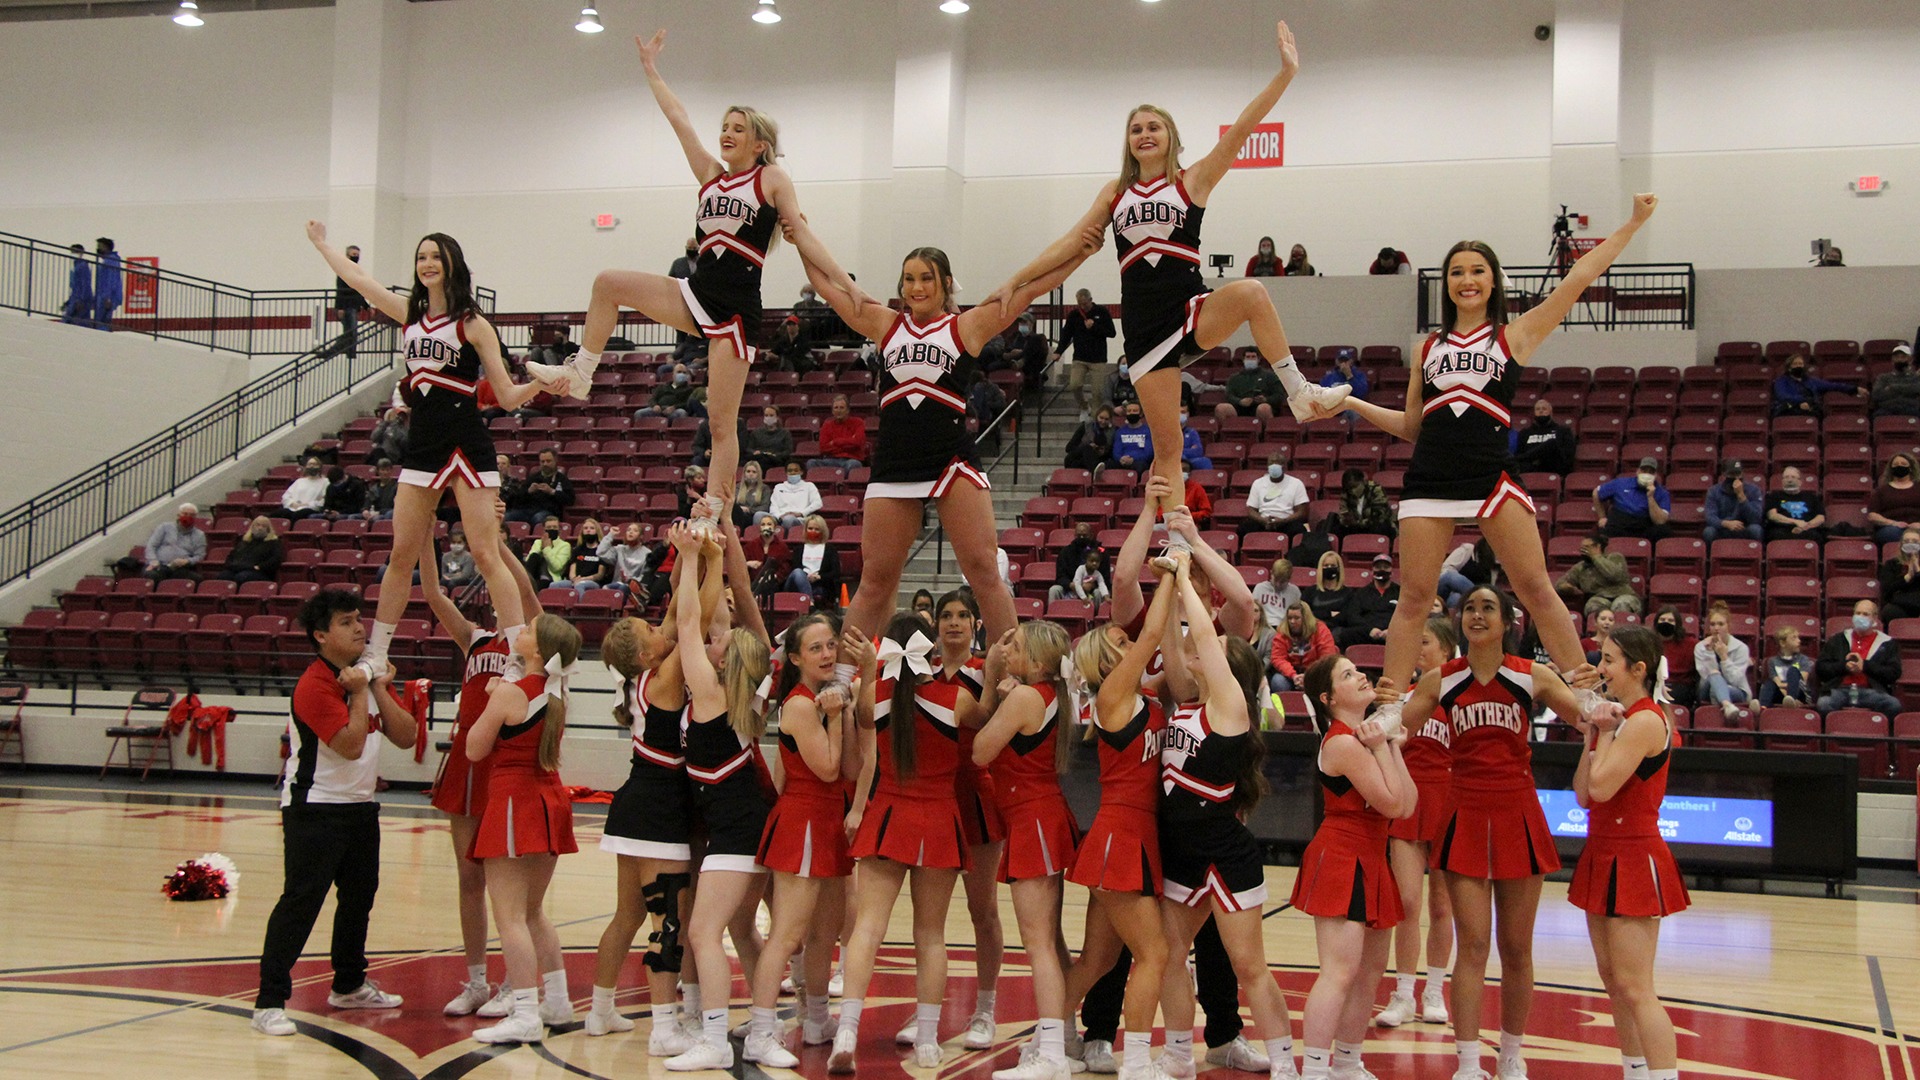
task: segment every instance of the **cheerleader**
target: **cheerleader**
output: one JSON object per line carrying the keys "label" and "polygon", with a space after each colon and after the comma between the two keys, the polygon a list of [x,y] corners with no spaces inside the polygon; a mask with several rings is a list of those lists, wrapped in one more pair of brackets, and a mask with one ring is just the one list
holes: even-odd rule
{"label": "cheerleader", "polygon": [[[676,523],[668,535],[676,550],[678,582],[673,594],[679,639],[687,645],[680,653],[688,696],[683,746],[696,816],[704,826],[707,840],[686,935],[703,991],[702,1036],[689,1050],[665,1061],[669,1071],[691,1071],[733,1067],[727,1022],[732,970],[721,937],[740,911],[752,911],[759,902],[764,870],[754,861],[770,806],[763,787],[757,745],[766,725],[756,698],[771,670],[770,654],[765,641],[746,628],[733,628],[724,636],[724,654],[717,668],[709,656],[702,622],[703,588],[716,591],[721,574],[722,545],[712,532],[698,537],[688,525]],[[751,985],[756,965],[743,947],[742,962]]]}
{"label": "cheerleader", "polygon": [[[432,788],[432,805],[446,814],[456,858],[461,936],[469,976],[458,995],[442,1008],[446,1016],[505,1017],[512,1007],[511,983],[503,981],[496,992],[489,986],[486,969],[487,939],[487,899],[483,864],[469,856],[486,805],[490,758],[472,762],[465,753],[469,732],[488,704],[488,685],[508,672],[511,650],[502,634],[473,625],[439,586],[436,557],[426,551],[419,560],[423,593],[443,632],[460,648],[463,670],[456,721],[450,748]],[[523,610],[536,620],[542,613],[530,580],[518,559],[506,560],[518,586]]]}
{"label": "cheerleader", "polygon": [[1295,1076],[1287,1005],[1266,964],[1261,911],[1268,894],[1259,846],[1242,820],[1262,795],[1264,744],[1252,724],[1264,697],[1263,664],[1243,637],[1220,637],[1188,574],[1178,572],[1173,580],[1190,633],[1191,659],[1177,634],[1164,643],[1168,681],[1175,700],[1191,701],[1172,713],[1163,744],[1160,837],[1163,880],[1162,918],[1170,949],[1160,997],[1168,1036],[1158,1067],[1173,1080],[1190,1080],[1195,1074],[1192,1052],[1195,992],[1182,962],[1211,911],[1231,963],[1249,999],[1275,1078]]}
{"label": "cheerleader", "polygon": [[1442,831],[1436,864],[1447,872],[1458,943],[1451,1014],[1459,1059],[1456,1080],[1486,1080],[1480,1065],[1481,998],[1497,910],[1501,967],[1499,1076],[1505,1078],[1526,1076],[1521,1046],[1531,1005],[1533,985],[1532,937],[1543,877],[1561,866],[1535,790],[1527,738],[1535,699],[1563,717],[1618,716],[1619,706],[1606,704],[1591,690],[1573,691],[1548,666],[1510,654],[1517,612],[1510,598],[1492,586],[1478,586],[1463,598],[1460,617],[1468,654],[1423,675],[1406,706],[1403,720],[1418,731],[1438,708],[1451,728],[1454,807]]}
{"label": "cheerleader", "polygon": [[988,651],[985,666],[986,695],[981,707],[992,715],[975,738],[971,760],[977,765],[992,765],[994,791],[1007,834],[999,878],[1010,885],[1015,915],[1031,967],[1038,1018],[1032,1052],[1013,1068],[994,1071],[994,1080],[1063,1080],[1069,1074],[1064,974],[1068,959],[1059,927],[1063,875],[1078,848],[1078,828],[1058,782],[1070,751],[1067,743],[1079,712],[1065,685],[1070,672],[1070,640],[1058,624],[1036,619],[1006,632]]}
{"label": "cheerleader", "polygon": [[903,612],[891,621],[879,647],[880,678],[871,691],[861,687],[862,705],[856,713],[876,734],[872,793],[856,809],[859,821],[851,852],[860,863],[855,879],[855,926],[843,951],[845,979],[841,1013],[828,1064],[829,1073],[852,1073],[860,1023],[879,947],[903,882],[911,876],[916,964],[915,1067],[938,1068],[942,1055],[936,1028],[946,992],[947,964],[945,926],[953,890],[966,858],[966,837],[955,792],[960,727],[981,724],[980,703],[963,682],[932,679],[933,643],[926,638],[922,619]]}
{"label": "cheerleader", "polygon": [[[1083,948],[1064,978],[1068,1015],[1078,1008],[1092,986],[1116,964],[1123,945],[1133,957],[1123,1004],[1126,1026],[1119,1072],[1123,1080],[1153,1080],[1150,1052],[1151,1033],[1168,952],[1158,904],[1161,877],[1158,824],[1160,749],[1166,726],[1166,714],[1156,692],[1142,690],[1147,664],[1157,653],[1166,632],[1176,589],[1156,589],[1138,640],[1130,640],[1123,628],[1109,623],[1083,636],[1073,650],[1074,665],[1095,695],[1093,718],[1100,763],[1100,805],[1066,878],[1090,889]],[[1164,568],[1175,572],[1188,555],[1176,551]]]}
{"label": "cheerleader", "polygon": [[1518,472],[1509,450],[1512,404],[1526,361],[1619,255],[1656,206],[1653,194],[1636,195],[1630,221],[1572,266],[1546,299],[1508,322],[1505,284],[1499,261],[1488,245],[1476,240],[1456,243],[1443,262],[1445,286],[1441,299],[1441,328],[1427,339],[1403,410],[1390,410],[1355,398],[1346,405],[1386,433],[1415,443],[1398,510],[1401,599],[1388,629],[1383,677],[1377,687],[1384,703],[1405,690],[1419,651],[1420,629],[1436,597],[1441,565],[1451,549],[1456,519],[1474,519],[1492,548],[1560,673],[1579,686],[1594,678],[1571,619],[1548,574],[1534,504],[1514,476]]}
{"label": "cheerleader", "polygon": [[804,960],[805,1014],[816,1043],[824,1032],[828,995],[812,991],[828,989],[834,941],[844,919],[844,881],[852,872],[845,826],[849,785],[859,774],[861,762],[851,687],[836,681],[835,664],[839,648],[854,658],[865,684],[874,682],[874,648],[863,636],[850,630],[837,646],[832,619],[817,613],[799,618],[785,633],[781,669],[773,695],[782,701],[779,741],[784,784],[761,838],[758,861],[774,875],[771,930],[753,973],[751,1022],[743,1053],[745,1060],[769,1067],[794,1068],[799,1060],[775,1036],[776,1009],[782,975],[805,938],[808,945]]}
{"label": "cheerleader", "polygon": [[[1444,873],[1429,872],[1436,843],[1451,811],[1451,780],[1450,729],[1443,717],[1431,717],[1403,743],[1403,756],[1419,796],[1414,816],[1389,822],[1389,859],[1401,899],[1403,921],[1395,928],[1396,985],[1385,1008],[1373,1020],[1377,1026],[1391,1028],[1406,1023],[1417,1015],[1414,993],[1421,946],[1420,910],[1423,883],[1427,891],[1426,986],[1419,999],[1418,1015],[1424,1022],[1444,1024],[1449,1020],[1443,990],[1452,950],[1452,915]],[[1418,671],[1434,671],[1457,655],[1457,632],[1449,618],[1430,618],[1423,633]]]}
{"label": "cheerleader", "polygon": [[717,159],[704,145],[686,109],[661,76],[656,63],[668,35],[661,29],[649,39],[634,38],[655,100],[671,126],[700,188],[694,235],[699,252],[690,278],[678,279],[638,271],[604,270],[595,277],[582,335],[582,348],[564,366],[528,365],[533,378],[564,380],[572,397],[584,398],[622,307],[635,309],[654,321],[709,338],[707,410],[713,439],[707,491],[715,520],[729,517],[740,452],[736,422],[739,404],[760,333],[762,271],[778,218],[796,220],[801,216],[792,180],[776,162],[780,155],[778,125],[756,109],[733,105],[723,114]]}
{"label": "cheerleader", "polygon": [[1303,856],[1290,901],[1296,909],[1313,916],[1320,968],[1304,1009],[1302,1080],[1358,1080],[1369,1075],[1360,1058],[1375,989],[1386,967],[1392,929],[1402,918],[1402,904],[1388,862],[1388,823],[1414,815],[1417,792],[1403,757],[1404,730],[1389,730],[1378,721],[1363,719],[1375,696],[1370,680],[1345,657],[1333,656],[1315,662],[1304,675],[1303,688],[1323,734],[1316,762],[1324,809],[1323,819]]}
{"label": "cheerleader", "polygon": [[1660,919],[1688,908],[1689,896],[1677,865],[1658,828],[1658,813],[1665,792],[1671,747],[1677,742],[1667,712],[1658,702],[1657,677],[1662,655],[1660,640],[1643,626],[1618,629],[1603,647],[1599,669],[1612,698],[1626,706],[1626,717],[1617,724],[1604,720],[1589,726],[1573,785],[1581,806],[1588,809],[1589,834],[1575,871],[1567,899],[1584,910],[1599,971],[1611,1002],[1622,1055],[1623,1075],[1631,1080],[1678,1080],[1675,1032],[1653,986]]}
{"label": "cheerleader", "polygon": [[1169,113],[1154,105],[1139,106],[1128,117],[1121,175],[1103,186],[1087,213],[1063,236],[986,300],[1007,306],[1020,288],[1058,266],[1080,246],[1085,231],[1113,229],[1121,270],[1123,355],[1150,425],[1155,453],[1153,472],[1173,485],[1163,506],[1182,505],[1179,369],[1246,326],[1282,382],[1295,416],[1302,420],[1324,418],[1339,410],[1349,388],[1326,388],[1309,385],[1295,366],[1282,326],[1265,286],[1254,280],[1236,281],[1209,293],[1200,271],[1201,225],[1209,198],[1252,132],[1276,104],[1300,68],[1294,37],[1283,21],[1276,28],[1281,69],[1221,135],[1213,150],[1189,169],[1180,167],[1180,134]]}
{"label": "cheerleader", "polygon": [[953,273],[946,253],[935,247],[916,248],[905,257],[896,289],[906,309],[899,312],[862,293],[804,222],[788,214],[782,219],[816,289],[852,330],[872,340],[879,348],[881,414],[872,472],[863,503],[862,572],[846,621],[866,632],[888,623],[896,604],[901,571],[920,532],[927,501],[934,501],[956,558],[983,611],[988,635],[995,637],[1014,627],[1013,598],[997,564],[998,536],[988,478],[975,461],[973,436],[968,432],[966,394],[979,350],[1008,326],[1029,303],[1051,291],[1099,247],[1099,233],[1093,230],[1077,249],[1066,252],[1031,283],[1011,294],[1006,305],[984,304],[955,315]]}
{"label": "cheerleader", "polygon": [[512,644],[513,653],[531,673],[517,680],[495,679],[486,708],[467,735],[466,756],[475,763],[491,758],[487,804],[469,856],[483,861],[487,888],[512,990],[512,1010],[500,1024],[474,1031],[474,1038],[489,1043],[543,1042],[546,1026],[573,1022],[560,937],[544,911],[544,899],[559,855],[576,852],[569,796],[557,773],[569,687],[582,641],[578,630],[557,616],[543,615]]}
{"label": "cheerleader", "polygon": [[519,594],[501,551],[497,492],[500,482],[493,445],[474,398],[480,383],[488,384],[501,409],[513,412],[545,389],[536,383],[515,385],[508,376],[495,328],[478,313],[469,270],[458,242],[444,233],[427,234],[416,247],[414,280],[408,297],[397,296],[328,242],[324,223],[307,221],[307,237],[339,277],[375,309],[402,326],[406,371],[399,392],[414,413],[393,509],[394,537],[374,624],[361,662],[371,671],[383,670],[390,642],[407,606],[417,565],[428,544],[443,489],[453,489],[472,555],[494,604],[498,627],[510,644],[526,621]]}

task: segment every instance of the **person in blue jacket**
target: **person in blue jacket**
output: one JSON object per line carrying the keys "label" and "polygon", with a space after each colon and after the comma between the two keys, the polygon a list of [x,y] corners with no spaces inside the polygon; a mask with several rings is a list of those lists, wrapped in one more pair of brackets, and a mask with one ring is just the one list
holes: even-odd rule
{"label": "person in blue jacket", "polygon": [[1153,457],[1151,433],[1144,419],[1141,405],[1136,401],[1125,406],[1124,421],[1114,430],[1110,458],[1111,465],[1130,469],[1139,475],[1151,466]]}
{"label": "person in blue jacket", "polygon": [[86,325],[91,322],[93,306],[93,292],[92,273],[82,244],[76,243],[69,248],[72,253],[72,266],[70,272],[70,294],[63,308],[62,321],[71,324]]}
{"label": "person in blue jacket", "polygon": [[1714,485],[1706,494],[1704,508],[1705,524],[1702,531],[1703,540],[1709,544],[1718,538],[1764,540],[1762,493],[1757,485],[1744,481],[1744,467],[1742,462],[1733,459],[1723,465],[1721,482]]}
{"label": "person in blue jacket", "polygon": [[[1337,351],[1334,366],[1327,371],[1320,381],[1320,386],[1329,387],[1343,385],[1350,386],[1350,398],[1365,400],[1370,392],[1370,381],[1365,371],[1357,365],[1357,353],[1352,347],[1343,347]],[[1353,423],[1357,416],[1352,410],[1341,413],[1343,421]]]}
{"label": "person in blue jacket", "polygon": [[1782,375],[1775,379],[1772,385],[1771,416],[1808,415],[1818,418],[1824,417],[1824,409],[1820,399],[1823,394],[1838,391],[1864,396],[1866,389],[1853,382],[1825,380],[1809,374],[1809,361],[1803,354],[1795,353],[1786,361]]}
{"label": "person in blue jacket", "polygon": [[94,291],[94,325],[99,329],[111,331],[113,314],[123,301],[121,266],[122,261],[111,238],[102,237],[97,239],[96,251],[99,258]]}
{"label": "person in blue jacket", "polygon": [[1213,464],[1206,451],[1199,434],[1188,425],[1189,415],[1187,409],[1182,408],[1180,415],[1180,428],[1182,435],[1182,460],[1193,469],[1212,469]]}

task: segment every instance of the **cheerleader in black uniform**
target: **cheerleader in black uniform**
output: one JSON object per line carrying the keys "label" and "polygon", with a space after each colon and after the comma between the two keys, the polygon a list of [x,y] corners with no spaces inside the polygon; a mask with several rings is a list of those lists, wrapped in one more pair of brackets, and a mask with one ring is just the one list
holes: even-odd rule
{"label": "cheerleader in black uniform", "polygon": [[1122,276],[1122,320],[1124,357],[1150,425],[1155,456],[1153,472],[1173,485],[1166,507],[1185,504],[1180,468],[1179,369],[1246,326],[1285,387],[1294,416],[1302,420],[1328,417],[1340,408],[1348,388],[1312,386],[1300,375],[1266,287],[1247,278],[1208,292],[1200,271],[1200,230],[1208,199],[1257,125],[1271,112],[1300,67],[1293,35],[1283,21],[1276,26],[1281,69],[1222,135],[1214,148],[1191,168],[1181,169],[1179,132],[1167,111],[1145,104],[1129,115],[1121,176],[1103,186],[1090,209],[1067,233],[987,299],[1005,304],[1025,284],[1045,274],[1079,248],[1086,230],[1113,227]]}
{"label": "cheerleader in black uniform", "polygon": [[1090,230],[1082,245],[1059,258],[1038,279],[1016,291],[1007,305],[984,304],[955,315],[953,275],[947,255],[935,247],[916,248],[904,258],[897,290],[907,309],[899,312],[861,293],[804,222],[785,214],[782,221],[817,291],[852,329],[877,343],[881,355],[879,431],[863,506],[862,576],[847,616],[848,624],[870,634],[885,626],[896,606],[900,576],[910,548],[919,535],[926,501],[933,500],[964,577],[974,590],[989,636],[996,638],[1014,626],[1013,600],[997,564],[998,535],[988,477],[974,461],[973,440],[966,430],[966,391],[979,348],[1006,328],[1027,305],[1062,282],[1099,246],[1097,231]]}
{"label": "cheerleader in black uniform", "polygon": [[393,510],[394,537],[374,624],[361,662],[371,671],[383,671],[389,644],[410,597],[414,571],[428,544],[443,489],[453,489],[476,566],[487,583],[500,630],[512,641],[526,621],[518,590],[501,553],[497,490],[500,484],[493,445],[474,397],[484,379],[503,410],[514,411],[545,389],[537,383],[515,385],[509,378],[494,327],[477,312],[469,270],[458,242],[443,233],[430,233],[416,246],[414,283],[408,297],[399,297],[327,242],[324,223],[307,221],[307,236],[338,276],[380,312],[402,326],[406,368],[400,391],[413,416]]}
{"label": "cheerleader in black uniform", "polygon": [[654,96],[677,138],[700,187],[695,238],[699,253],[691,278],[679,279],[639,271],[605,270],[595,278],[579,351],[563,366],[528,365],[535,378],[564,378],[573,397],[584,398],[622,307],[635,309],[654,321],[709,338],[707,407],[713,439],[707,493],[721,510],[732,500],[739,454],[736,422],[741,395],[757,349],[761,317],[761,276],[777,218],[795,220],[801,214],[792,180],[775,161],[780,156],[778,126],[759,110],[735,105],[724,113],[717,158],[707,150],[683,104],[665,83],[656,65],[667,33],[660,29],[649,39],[634,38]]}
{"label": "cheerleader in black uniform", "polygon": [[1520,602],[1531,615],[1556,666],[1571,681],[1584,685],[1594,680],[1569,615],[1548,574],[1533,503],[1517,480],[1509,448],[1513,399],[1526,361],[1567,315],[1586,289],[1612,264],[1658,203],[1653,194],[1636,195],[1630,221],[1580,259],[1546,299],[1509,322],[1500,263],[1488,245],[1474,240],[1456,243],[1443,263],[1442,327],[1427,340],[1403,410],[1391,410],[1360,400],[1346,406],[1387,433],[1415,443],[1400,502],[1399,560],[1401,599],[1388,630],[1383,677],[1376,687],[1385,703],[1405,692],[1415,666],[1421,636],[1457,520],[1474,520],[1491,545]]}
{"label": "cheerleader in black uniform", "polygon": [[470,761],[492,760],[487,805],[469,855],[482,861],[512,993],[512,1011],[500,1024],[475,1031],[474,1038],[487,1043],[542,1042],[547,1025],[571,1023],[574,1017],[559,938],[544,910],[544,899],[559,855],[575,852],[570,801],[557,773],[568,691],[582,639],[576,628],[556,616],[544,615],[511,646],[529,674],[517,680],[495,679],[486,709],[468,734],[465,752]]}
{"label": "cheerleader in black uniform", "polygon": [[[684,735],[686,767],[692,785],[694,809],[708,836],[686,935],[702,987],[702,1037],[691,1049],[666,1061],[667,1069],[680,1072],[730,1068],[734,1063],[727,1022],[732,970],[721,937],[739,911],[758,906],[765,870],[754,861],[770,807],[757,745],[766,725],[758,697],[772,667],[767,643],[748,629],[735,628],[726,633],[724,657],[716,668],[705,647],[702,621],[702,573],[711,581],[721,576],[722,545],[714,536],[697,537],[688,525],[676,524],[669,534],[677,553],[674,603],[688,698]],[[743,965],[751,982],[755,965],[743,954]]]}

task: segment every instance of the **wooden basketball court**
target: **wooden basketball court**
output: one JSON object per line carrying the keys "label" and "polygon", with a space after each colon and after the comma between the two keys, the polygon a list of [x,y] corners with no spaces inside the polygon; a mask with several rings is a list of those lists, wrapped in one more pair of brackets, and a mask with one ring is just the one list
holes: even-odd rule
{"label": "wooden basketball court", "polygon": [[[369,943],[375,979],[407,1000],[396,1012],[335,1012],[325,1005],[331,903],[309,942],[288,1010],[302,1030],[290,1039],[259,1036],[248,1028],[264,923],[279,892],[281,852],[276,799],[263,784],[216,796],[102,788],[30,778],[0,789],[0,1018],[0,1076],[227,1077],[628,1077],[669,1074],[645,1053],[648,1005],[637,957],[630,963],[620,1010],[639,1021],[634,1033],[589,1039],[577,1025],[557,1032],[541,1047],[495,1048],[467,1037],[482,1021],[444,1018],[439,1010],[465,976],[459,953],[451,847],[439,816],[414,795],[394,795],[384,813],[383,878]],[[1658,980],[1679,1031],[1683,1077],[1920,1080],[1920,900],[1913,888],[1858,888],[1846,899],[1695,891],[1693,908],[1664,927]],[[1611,1022],[1579,913],[1565,902],[1565,885],[1548,882],[1539,920],[1536,959],[1539,985],[1526,1055],[1534,1078],[1609,1080],[1620,1075]],[[1001,1042],[990,1052],[964,1053],[958,1042],[973,1000],[970,925],[958,900],[948,921],[955,962],[942,1034],[951,1049],[936,1075],[977,1079],[1013,1062],[1033,1020],[1022,953],[1010,945],[1000,995]],[[589,808],[577,816],[582,853],[562,859],[550,894],[552,916],[568,949],[573,997],[583,1012],[590,992],[594,945],[613,907],[614,858],[598,851],[599,816]],[[860,1076],[920,1075],[891,1044],[892,1032],[912,1016],[912,962],[904,896],[866,1008]],[[1284,908],[1294,871],[1269,868],[1268,957],[1297,1020],[1315,960],[1309,919]],[[1418,1023],[1369,1038],[1366,1063],[1378,1076],[1446,1080],[1455,1065],[1450,1029]],[[235,895],[221,902],[170,903],[157,888],[179,860],[217,850],[234,859],[243,876]],[[1067,938],[1077,944],[1085,895],[1068,887]],[[805,1050],[799,1072],[815,1080],[825,1076],[825,1047]],[[1003,912],[1010,939],[1018,937],[1010,905]]]}

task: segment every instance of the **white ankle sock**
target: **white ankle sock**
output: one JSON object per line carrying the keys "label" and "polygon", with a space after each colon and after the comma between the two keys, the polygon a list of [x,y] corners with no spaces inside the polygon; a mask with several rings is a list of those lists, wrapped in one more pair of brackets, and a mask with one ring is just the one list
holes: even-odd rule
{"label": "white ankle sock", "polygon": [[1129,1072],[1139,1069],[1147,1068],[1151,1063],[1150,1051],[1151,1047],[1151,1031],[1147,1032],[1126,1032],[1123,1037],[1122,1052],[1122,1066]]}
{"label": "white ankle sock", "polygon": [[391,641],[397,629],[397,623],[380,622],[376,620],[364,651],[365,657],[384,661],[388,654]]}
{"label": "white ankle sock", "polygon": [[487,983],[487,971],[485,963],[468,966],[469,983],[479,985]]}
{"label": "white ankle sock", "polygon": [[1271,362],[1272,371],[1279,379],[1288,397],[1292,397],[1306,389],[1308,385],[1290,354],[1282,358]]}
{"label": "white ankle sock", "polygon": [[941,1010],[941,1004],[918,1003],[916,1007],[916,1044],[935,1044],[939,1042],[937,1028]]}
{"label": "white ankle sock", "polygon": [[516,1018],[534,1018],[538,1016],[539,990],[530,989],[515,989],[512,993],[513,1006],[511,1014]]}
{"label": "white ankle sock", "polygon": [[1193,1035],[1190,1030],[1182,1032],[1166,1032],[1163,1055],[1172,1055],[1175,1062],[1191,1062],[1193,1058]]}
{"label": "white ankle sock", "polygon": [[698,984],[683,985],[681,1007],[684,1014],[691,1016],[701,1015],[701,994]]}
{"label": "white ankle sock", "polygon": [[1040,1018],[1036,1024],[1036,1040],[1041,1058],[1062,1064],[1066,1063],[1065,1044],[1065,1026],[1063,1020],[1050,1018]]}
{"label": "white ankle sock", "polygon": [[551,1003],[559,1003],[571,1008],[570,994],[567,981],[567,973],[563,968],[542,974],[542,986],[547,1000]]}
{"label": "white ankle sock", "polygon": [[1303,1051],[1300,1074],[1303,1080],[1319,1080],[1328,1076],[1331,1068],[1331,1049],[1308,1046]]}
{"label": "white ankle sock", "polygon": [[702,1013],[702,1026],[704,1038],[713,1043],[724,1044],[728,1036],[727,1028],[728,1008],[724,1007],[705,1009]]}
{"label": "white ankle sock", "polygon": [[1644,1056],[1632,1056],[1622,1055],[1621,1062],[1623,1080],[1649,1080],[1649,1071],[1647,1060]]}
{"label": "white ankle sock", "polygon": [[1333,1067],[1340,1072],[1357,1076],[1362,1075],[1362,1054],[1363,1044],[1345,1042],[1335,1039],[1333,1046]]}
{"label": "white ankle sock", "polygon": [[656,1027],[664,1027],[678,1024],[679,1016],[679,1007],[671,1002],[654,1007],[651,1014],[653,1022]]}
{"label": "white ankle sock", "polygon": [[1649,1080],[1678,1080],[1679,1076],[1679,1069],[1672,1069],[1650,1070],[1647,1074]]}
{"label": "white ankle sock", "polygon": [[1282,1066],[1284,1071],[1291,1071],[1292,1067],[1293,1044],[1290,1036],[1263,1040],[1270,1062],[1275,1066]]}
{"label": "white ankle sock", "polygon": [[1510,1033],[1503,1030],[1501,1034],[1498,1060],[1501,1067],[1505,1068],[1510,1064],[1518,1064],[1522,1062],[1522,1047],[1523,1035]]}
{"label": "white ankle sock", "polygon": [[808,993],[805,998],[805,1020],[816,1025],[824,1025],[830,1018],[830,997],[826,994],[817,994]]}
{"label": "white ankle sock", "polygon": [[613,1012],[616,988],[595,985],[592,989],[592,1003],[591,1008],[593,1012],[604,1016]]}
{"label": "white ankle sock", "polygon": [[1472,1042],[1456,1041],[1456,1047],[1458,1062],[1458,1071],[1470,1071],[1480,1068],[1482,1057],[1482,1046],[1477,1040]]}
{"label": "white ankle sock", "polygon": [[1417,976],[1411,973],[1399,973],[1396,978],[1396,994],[1410,999],[1413,995]]}
{"label": "white ankle sock", "polygon": [[602,353],[592,352],[582,348],[574,354],[572,361],[584,369],[585,373],[589,375],[600,365]]}
{"label": "white ankle sock", "polygon": [[772,1036],[776,1019],[776,1010],[771,1008],[750,1007],[749,1035],[761,1035]]}
{"label": "white ankle sock", "polygon": [[997,996],[997,990],[985,990],[977,992],[975,1013],[991,1017],[995,1015]]}
{"label": "white ankle sock", "polygon": [[1444,967],[1430,967],[1426,968],[1426,991],[1434,993],[1440,992],[1445,983],[1447,972]]}
{"label": "white ankle sock", "polygon": [[864,1004],[864,999],[843,999],[840,1014],[840,1030],[845,1031],[850,1030],[857,1033],[860,1022]]}

